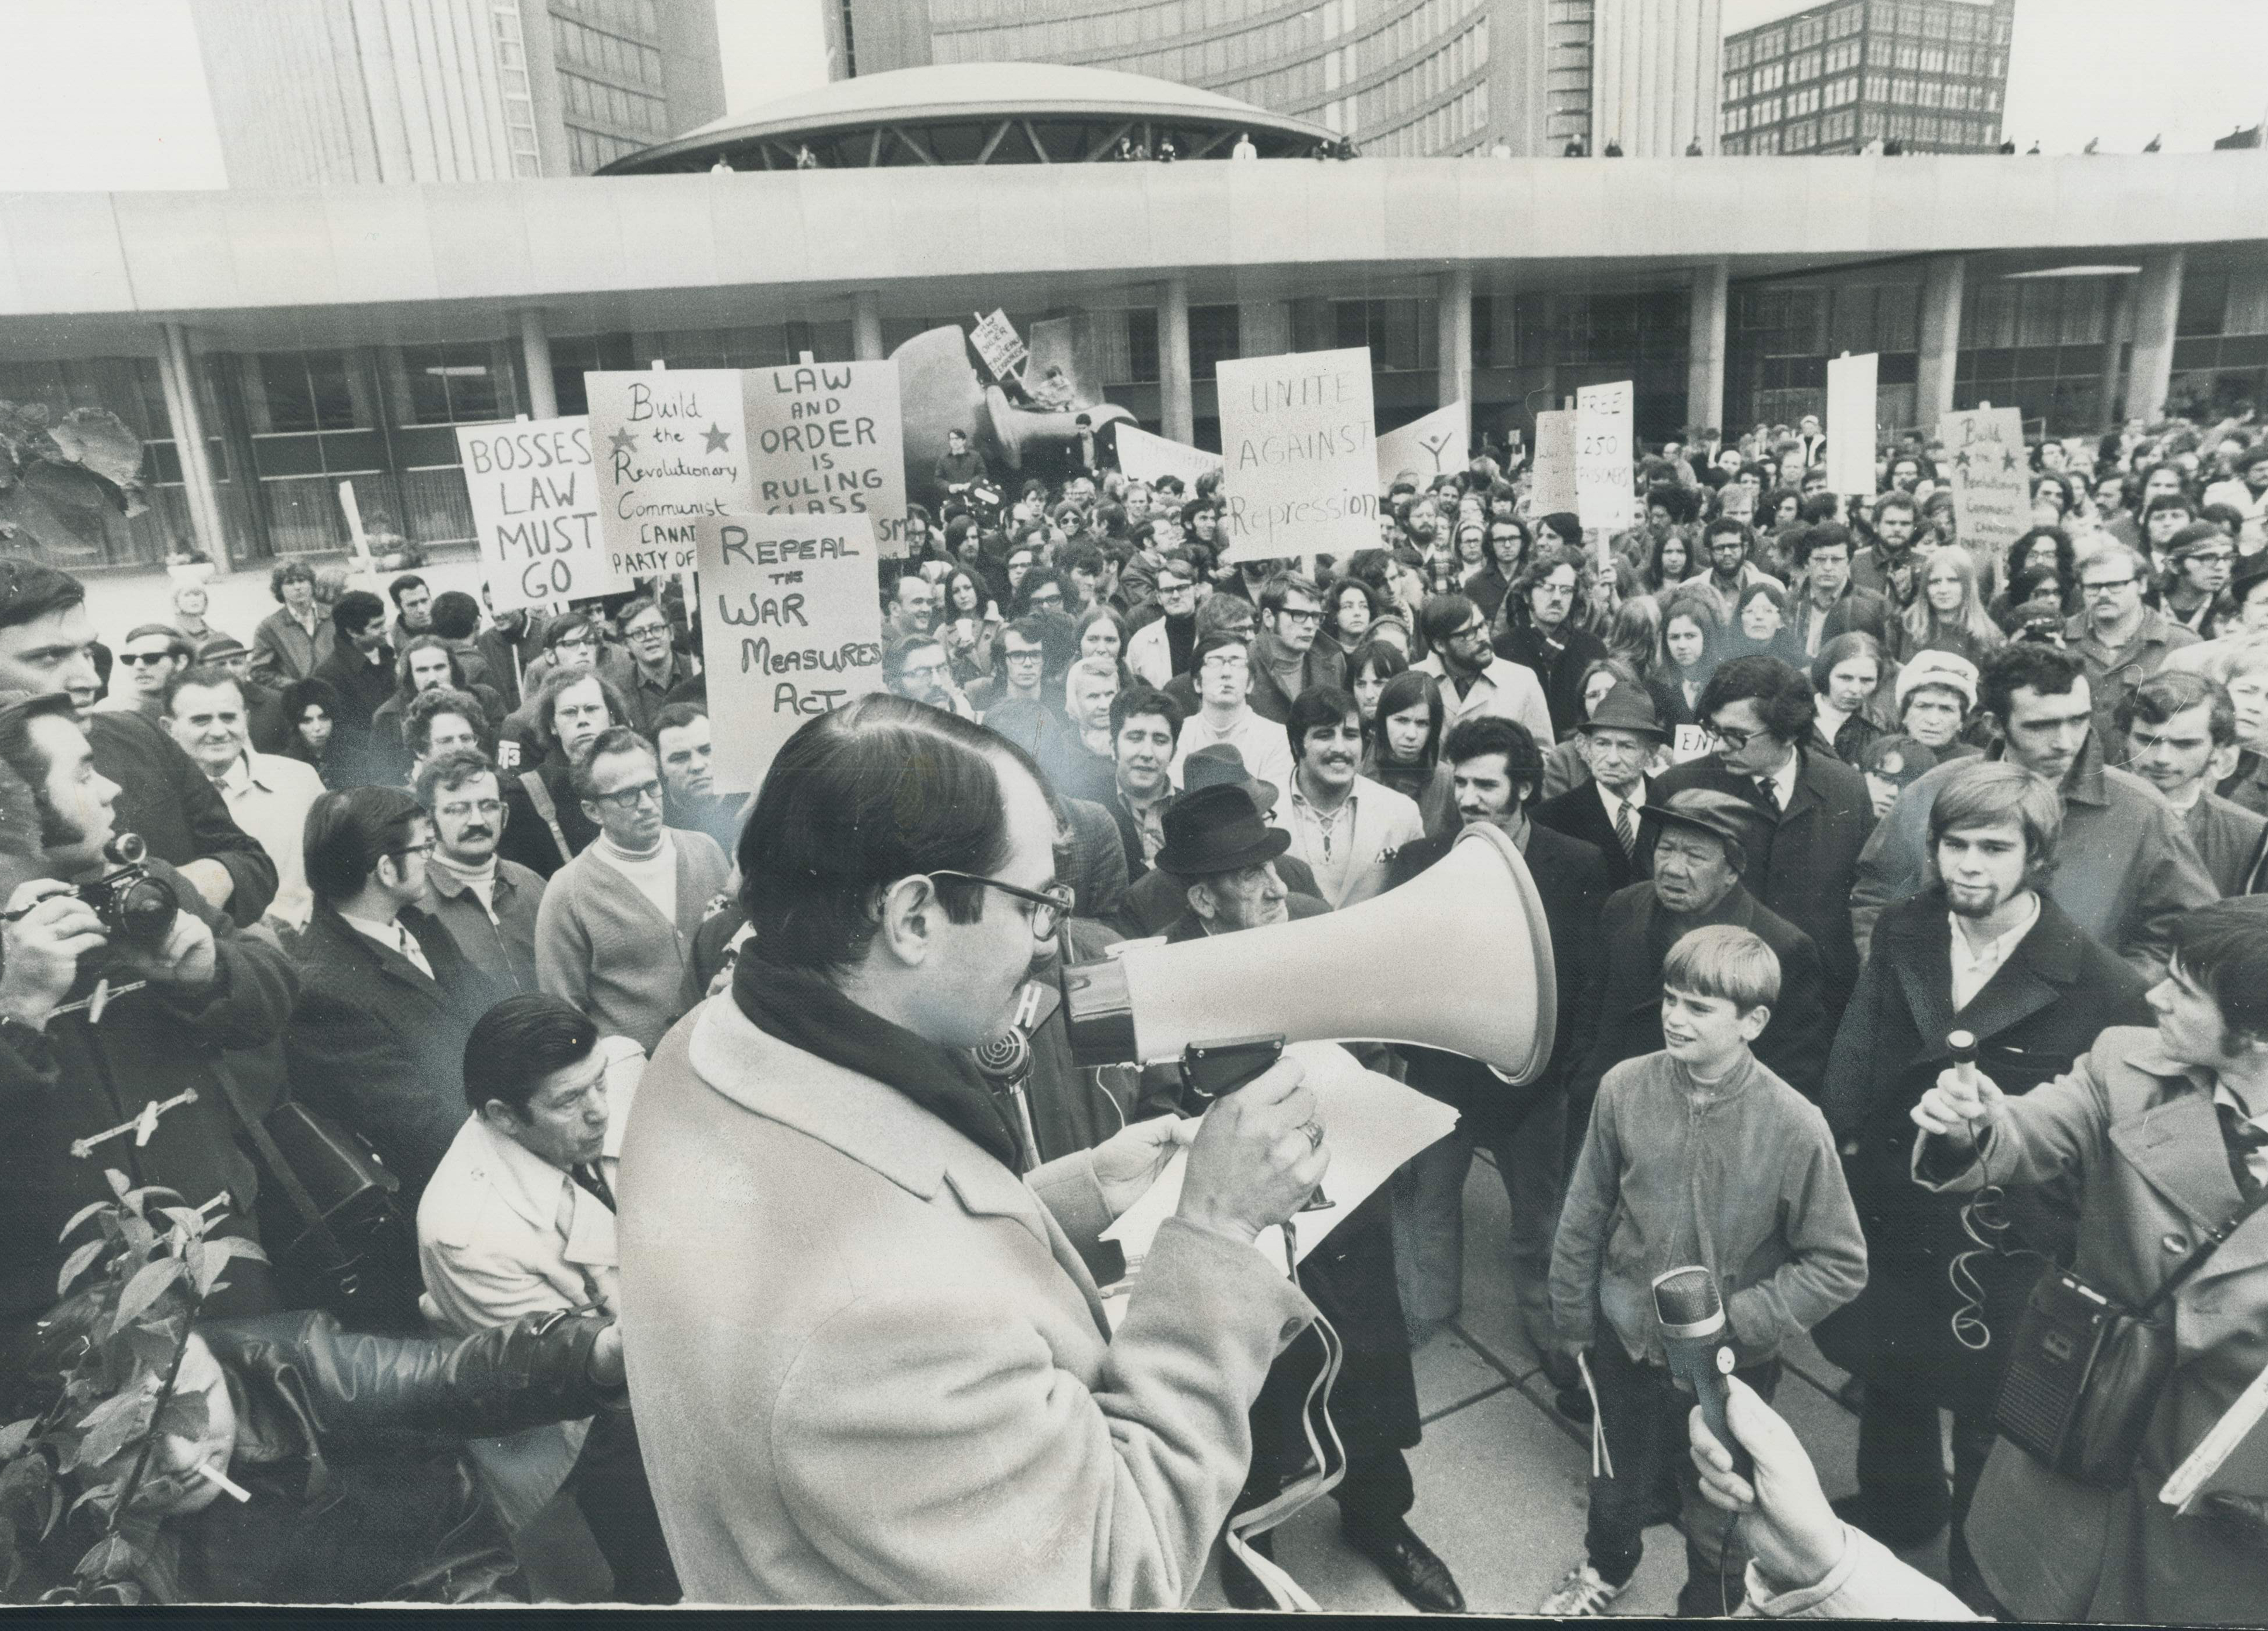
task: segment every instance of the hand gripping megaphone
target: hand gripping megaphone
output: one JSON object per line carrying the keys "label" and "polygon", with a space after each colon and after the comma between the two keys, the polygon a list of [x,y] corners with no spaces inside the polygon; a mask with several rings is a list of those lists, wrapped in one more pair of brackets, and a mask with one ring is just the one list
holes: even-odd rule
{"label": "hand gripping megaphone", "polygon": [[1069,1040],[1079,1067],[1179,1061],[1222,1042],[1355,1040],[1396,1042],[1444,1050],[1478,1060],[1514,1086],[1535,1079],[1550,1061],[1555,1033],[1556,981],[1549,930],[1540,897],[1518,849],[1493,825],[1468,826],[1441,860],[1408,885],[1340,913],[1179,944],[1135,944],[1113,959],[1066,966],[1063,977]]}

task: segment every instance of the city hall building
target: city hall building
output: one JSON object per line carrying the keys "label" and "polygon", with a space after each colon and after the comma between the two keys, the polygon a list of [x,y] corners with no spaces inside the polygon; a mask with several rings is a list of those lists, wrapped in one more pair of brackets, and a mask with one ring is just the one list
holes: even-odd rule
{"label": "city hall building", "polygon": [[[345,544],[336,485],[352,480],[364,519],[433,547],[473,538],[454,425],[582,411],[584,371],[881,358],[909,335],[1003,307],[1016,323],[1085,313],[1107,397],[1166,437],[1217,447],[1214,364],[1287,350],[1369,346],[1381,430],[1463,399],[1479,428],[1501,436],[1590,383],[1634,379],[1642,439],[1821,410],[1829,358],[1879,351],[1884,427],[1928,426],[1940,411],[1990,400],[2058,435],[2268,397],[2268,165],[2258,151],[2103,157],[1312,158],[1331,130],[1211,92],[1100,68],[941,65],[845,80],[617,158],[596,177],[157,193],[0,195],[0,402],[110,408],[145,439],[146,514],[75,511],[71,567],[138,564],[189,547],[246,566]],[[1170,140],[1179,162],[1118,162],[1122,142],[1158,154]]]}

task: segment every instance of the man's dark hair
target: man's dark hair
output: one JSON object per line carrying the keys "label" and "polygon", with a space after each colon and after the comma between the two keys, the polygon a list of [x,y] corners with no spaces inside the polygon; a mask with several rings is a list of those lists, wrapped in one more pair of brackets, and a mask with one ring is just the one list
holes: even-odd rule
{"label": "man's dark hair", "polygon": [[1817,702],[1808,678],[1784,660],[1763,654],[1735,658],[1721,665],[1705,684],[1694,711],[1699,719],[1708,723],[1723,708],[1744,700],[1756,701],[1767,731],[1778,742],[1799,743],[1813,729]]}
{"label": "man's dark hair", "polygon": [[1248,648],[1246,642],[1233,635],[1224,633],[1212,633],[1200,636],[1193,645],[1189,671],[1192,677],[1201,673],[1206,658],[1216,650],[1233,650],[1248,655]]}
{"label": "man's dark hair", "polygon": [[547,743],[556,744],[556,712],[558,697],[567,689],[586,681],[598,683],[608,708],[610,721],[618,726],[629,719],[628,709],[618,688],[594,668],[570,670],[557,669],[546,676],[537,694],[533,709],[539,733]]}
{"label": "man's dark hair", "polygon": [[1262,586],[1258,609],[1280,619],[1289,595],[1295,592],[1305,596],[1321,606],[1322,602],[1322,590],[1314,578],[1304,574],[1290,570],[1279,570],[1271,574]]}
{"label": "man's dark hair", "polygon": [[549,1076],[589,1059],[600,1038],[596,1024],[578,1010],[559,997],[535,992],[504,998],[484,1012],[468,1034],[463,1054],[462,1084],[466,1103],[477,1113],[491,1100],[501,1101],[524,1120],[534,1094]]}
{"label": "man's dark hair", "polygon": [[1110,733],[1114,744],[1129,720],[1139,716],[1161,716],[1167,722],[1170,737],[1176,742],[1185,716],[1180,704],[1166,692],[1138,683],[1119,693],[1112,701],[1109,715]]}
{"label": "man's dark hair", "polygon": [[2214,746],[2226,746],[2235,741],[2235,724],[2232,698],[2225,687],[2205,675],[2189,671],[2163,669],[2122,696],[2113,714],[2117,734],[2123,738],[2138,721],[2151,725],[2164,725],[2176,715],[2209,703],[2209,734]]}
{"label": "man's dark hair", "polygon": [[415,823],[426,818],[417,800],[402,789],[364,786],[325,793],[310,807],[304,829],[303,855],[306,880],[318,901],[333,906],[360,893],[383,856],[400,854]]}
{"label": "man's dark hair", "polygon": [[2016,689],[2029,689],[2041,695],[2068,694],[2087,673],[2080,655],[2031,641],[2018,641],[2002,649],[1983,665],[1979,687],[1979,704],[1983,710],[2005,725]]}
{"label": "man's dark hair", "polygon": [[163,710],[170,717],[177,694],[186,687],[219,687],[225,686],[236,688],[241,706],[244,702],[244,685],[225,669],[213,664],[192,665],[178,671],[169,678],[162,694]]}
{"label": "man's dark hair", "polygon": [[478,698],[470,692],[455,687],[442,687],[416,695],[410,701],[404,713],[403,737],[414,757],[422,757],[430,750],[433,720],[445,714],[457,714],[464,718],[485,745],[490,736],[486,712]]}
{"label": "man's dark hair", "polygon": [[269,583],[271,596],[280,603],[284,600],[284,587],[292,581],[305,581],[312,587],[315,582],[315,575],[312,568],[303,561],[289,559],[278,562],[271,570]]}
{"label": "man's dark hair", "polygon": [[350,590],[342,595],[332,609],[332,620],[337,634],[342,638],[350,638],[376,621],[382,621],[386,614],[385,603],[368,591]]}
{"label": "man's dark hair", "polygon": [[[1713,551],[1715,540],[1721,535],[1732,535],[1737,537],[1742,544],[1744,554],[1753,554],[1756,535],[1755,530],[1750,525],[1736,517],[1721,516],[1705,525],[1702,535],[1702,549],[1705,555]],[[1764,501],[1759,500],[1758,510],[1761,514],[1765,510]]]}
{"label": "man's dark hair", "polygon": [[886,687],[895,689],[902,677],[904,669],[911,657],[923,648],[934,647],[943,653],[945,644],[938,636],[919,633],[892,639],[885,645],[880,660],[881,677]]}
{"label": "man's dark hair", "polygon": [[593,801],[598,796],[593,773],[596,762],[603,757],[638,752],[652,760],[659,773],[659,755],[650,741],[626,725],[616,724],[599,734],[573,761],[570,768],[570,786],[578,800]]}
{"label": "man's dark hair", "polygon": [[1110,560],[1103,550],[1092,544],[1079,544],[1067,548],[1063,554],[1057,564],[1059,576],[1067,580],[1070,573],[1076,571],[1086,571],[1100,577],[1107,572]]}
{"label": "man's dark hair", "polygon": [[1876,525],[1885,511],[1895,509],[1903,510],[1918,521],[1919,509],[1915,498],[1903,490],[1895,490],[1877,497],[1873,506],[1871,519]]}
{"label": "man's dark hair", "polygon": [[1350,692],[1337,686],[1325,684],[1307,687],[1292,702],[1285,727],[1295,764],[1303,753],[1305,739],[1314,729],[1339,726],[1351,716],[1361,724],[1359,705]]}
{"label": "man's dark hair", "polygon": [[[53,716],[77,722],[76,711],[68,693],[57,692],[41,695],[0,712],[0,760],[30,793],[37,816],[39,848],[76,841],[83,834],[55,809],[48,791],[49,767],[47,754],[38,746],[30,727],[34,720]],[[0,816],[21,818],[21,810],[0,807]],[[14,790],[0,790],[0,797],[4,797]]]}
{"label": "man's dark hair", "polygon": [[1445,645],[1452,634],[1464,628],[1478,613],[1476,603],[1462,594],[1434,595],[1425,602],[1419,613],[1419,628],[1428,648],[1437,650]]}
{"label": "man's dark hair", "polygon": [[[877,927],[880,893],[899,878],[945,870],[990,876],[1008,862],[1009,841],[1003,790],[1004,770],[1012,764],[1045,787],[1031,758],[1013,743],[957,716],[882,692],[808,721],[792,736],[773,761],[736,844],[742,902],[764,961],[815,973],[845,970],[861,959]],[[985,909],[983,885],[940,878],[932,884],[948,921],[974,923]]]}
{"label": "man's dark hair", "polygon": [[2251,895],[2217,901],[2168,918],[2173,966],[2180,975],[2205,993],[2219,1007],[2224,1026],[2236,1038],[2268,1040],[2268,896]]}
{"label": "man's dark hair", "polygon": [[431,631],[443,639],[454,642],[470,639],[477,629],[481,615],[479,604],[472,595],[460,591],[448,591],[436,596],[429,610]]}
{"label": "man's dark hair", "polygon": [[1504,754],[1508,778],[1524,789],[1520,795],[1523,803],[1532,801],[1540,792],[1543,767],[1543,758],[1532,733],[1519,722],[1491,715],[1473,715],[1451,728],[1440,757],[1452,766],[1493,753]]}
{"label": "man's dark hair", "polygon": [[465,689],[468,685],[460,656],[444,638],[433,632],[411,636],[404,641],[395,658],[397,694],[406,704],[416,695],[411,676],[411,663],[414,653],[423,650],[440,650],[447,658],[449,667],[449,684],[452,688]]}
{"label": "man's dark hair", "polygon": [[422,808],[431,814],[439,793],[456,790],[480,775],[497,776],[500,799],[503,792],[503,776],[487,753],[475,748],[453,749],[426,760],[418,769],[412,793]]}
{"label": "man's dark hair", "polygon": [[594,620],[585,613],[571,612],[547,624],[543,631],[542,644],[546,653],[552,651],[562,640],[578,631],[588,631],[597,639],[603,639]]}
{"label": "man's dark hair", "polygon": [[409,589],[427,587],[426,580],[414,573],[406,573],[392,580],[388,585],[388,593],[398,612],[403,596]]}
{"label": "man's dark hair", "polygon": [[1647,492],[1645,503],[1648,509],[1658,507],[1665,511],[1674,524],[1686,523],[1694,518],[1697,504],[1697,496],[1680,484],[1666,483],[1652,487]]}
{"label": "man's dark hair", "polygon": [[1822,524],[1803,527],[1795,533],[1791,544],[1792,558],[1797,566],[1807,566],[1814,552],[1820,547],[1843,547],[1847,552],[1855,555],[1857,547],[1850,531],[1843,525],[1835,524]]}
{"label": "man's dark hair", "polygon": [[699,719],[706,719],[710,716],[707,709],[699,704],[681,702],[666,705],[654,715],[652,722],[653,736],[658,752],[660,734],[664,730],[682,728]]}
{"label": "man's dark hair", "polygon": [[0,562],[0,628],[14,628],[85,604],[85,586],[77,577],[35,562],[13,560]]}

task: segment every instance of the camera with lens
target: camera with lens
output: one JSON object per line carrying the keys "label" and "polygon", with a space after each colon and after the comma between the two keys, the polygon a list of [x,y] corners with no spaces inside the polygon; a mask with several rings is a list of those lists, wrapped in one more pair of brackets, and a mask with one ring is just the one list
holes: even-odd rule
{"label": "camera with lens", "polygon": [[170,881],[151,872],[146,864],[147,847],[138,834],[118,833],[104,846],[103,857],[114,870],[71,891],[95,910],[111,940],[150,950],[162,946],[172,931],[180,904]]}

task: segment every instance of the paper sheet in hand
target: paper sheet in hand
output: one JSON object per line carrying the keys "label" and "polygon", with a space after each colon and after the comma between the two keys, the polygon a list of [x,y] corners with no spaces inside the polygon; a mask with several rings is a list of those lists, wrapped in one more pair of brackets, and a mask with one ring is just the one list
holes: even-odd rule
{"label": "paper sheet in hand", "polygon": [[[1285,1052],[1306,1066],[1305,1084],[1314,1092],[1331,1161],[1322,1187],[1330,1209],[1299,1214],[1295,1221],[1299,1259],[1303,1260],[1329,1233],[1404,1162],[1451,1131],[1458,1119],[1456,1111],[1387,1076],[1364,1069],[1344,1048],[1329,1042],[1291,1045]],[[1101,1236],[1119,1242],[1130,1263],[1146,1256],[1155,1231],[1178,1207],[1188,1158],[1183,1151],[1174,1157],[1152,1187]],[[1280,1266],[1285,1261],[1280,1229],[1270,1228],[1255,1243],[1270,1262]]]}

